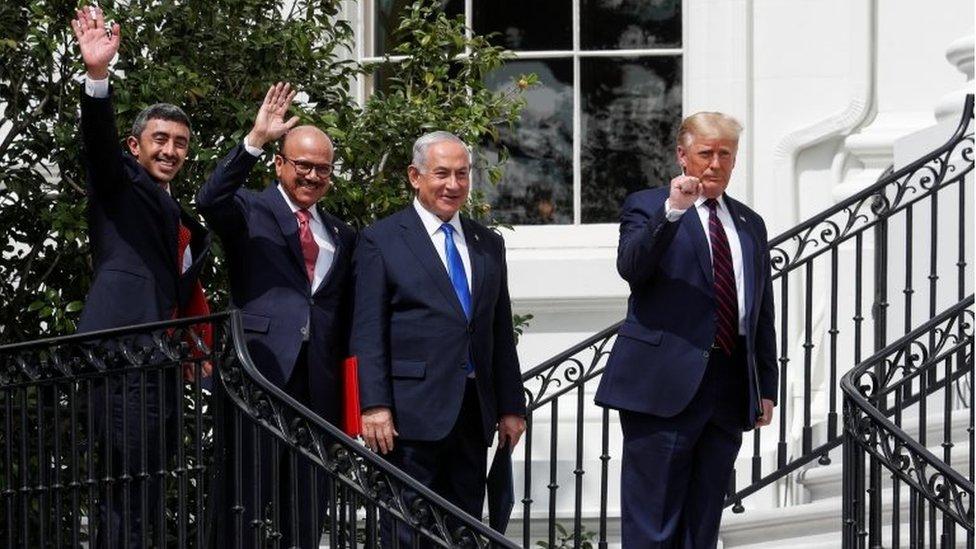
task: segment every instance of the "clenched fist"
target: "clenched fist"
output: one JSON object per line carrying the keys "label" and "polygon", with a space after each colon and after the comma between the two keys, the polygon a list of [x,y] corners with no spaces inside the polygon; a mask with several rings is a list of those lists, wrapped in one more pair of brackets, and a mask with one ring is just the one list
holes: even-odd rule
{"label": "clenched fist", "polygon": [[679,175],[671,180],[670,185],[669,205],[672,209],[685,210],[693,206],[695,202],[700,196],[703,190],[701,181],[695,177],[684,175]]}

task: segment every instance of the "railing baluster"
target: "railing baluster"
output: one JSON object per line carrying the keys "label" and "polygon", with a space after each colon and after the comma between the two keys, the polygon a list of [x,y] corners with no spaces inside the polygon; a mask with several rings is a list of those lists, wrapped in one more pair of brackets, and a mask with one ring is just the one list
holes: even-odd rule
{"label": "railing baluster", "polygon": [[[172,370],[174,383],[175,404],[174,408],[176,425],[176,438],[174,442],[176,462],[172,472],[176,475],[177,493],[177,543],[179,547],[186,547],[188,538],[187,517],[189,511],[187,502],[188,494],[188,472],[186,458],[186,442],[184,408],[185,404],[184,383],[181,375],[182,365]],[[168,455],[164,454],[159,457],[164,462],[168,461]],[[169,422],[165,417],[160,417],[161,421]]]}
{"label": "railing baluster", "polygon": [[779,411],[779,437],[777,445],[777,467],[782,468],[786,466],[788,456],[787,437],[787,412],[789,408],[787,388],[789,380],[788,370],[789,360],[789,297],[789,277],[783,276],[780,280],[780,288],[781,314],[780,319],[781,325],[779,333],[780,338],[779,401],[782,405],[778,407]]}
{"label": "railing baluster", "polygon": [[551,401],[550,440],[550,450],[549,454],[550,472],[550,478],[548,486],[549,492],[548,533],[549,547],[555,547],[556,533],[557,493],[559,486],[557,481],[558,467],[558,416],[559,400],[555,399]]}
{"label": "railing baluster", "polygon": [[607,537],[607,506],[608,492],[609,462],[611,458],[609,454],[609,421],[610,413],[608,408],[603,408],[601,416],[601,429],[602,433],[601,454],[600,458],[601,462],[601,477],[599,534],[598,549],[607,549],[608,544]]}
{"label": "railing baluster", "polygon": [[532,492],[532,451],[533,429],[533,414],[527,414],[526,421],[526,430],[523,438],[525,447],[524,452],[523,466],[524,476],[524,489],[522,501],[523,507],[523,547],[531,547],[531,509],[533,501],[531,496]]}
{"label": "railing baluster", "polygon": [[158,445],[153,454],[153,463],[155,480],[150,483],[151,489],[157,491],[157,543],[160,548],[167,545],[167,538],[168,526],[166,518],[166,510],[167,474],[165,457],[167,453],[166,426],[166,394],[165,369],[157,367],[157,378],[154,392],[156,396],[150,398],[150,402],[158,407],[158,414],[154,421],[157,437]]}
{"label": "railing baluster", "polygon": [[62,425],[60,409],[60,395],[57,381],[51,382],[52,404],[53,446],[51,487],[53,492],[53,526],[54,546],[59,548],[63,545],[62,536],[62,514],[63,496],[62,491],[64,487],[61,481],[62,459]]}
{"label": "railing baluster", "polygon": [[43,384],[39,384],[34,387],[36,418],[34,428],[37,434],[37,447],[36,451],[37,465],[37,483],[34,488],[37,496],[39,516],[37,521],[38,547],[47,547],[47,531],[49,508],[47,495],[50,483],[47,473],[48,465],[44,440],[46,431],[45,425],[44,402],[45,393]]}
{"label": "railing baluster", "polygon": [[803,374],[803,404],[802,451],[805,455],[812,451],[812,423],[811,412],[812,400],[812,356],[814,345],[812,340],[813,320],[813,293],[814,277],[813,262],[811,261],[806,264],[805,270],[804,299],[804,323],[803,332],[804,336],[803,351],[804,355]]}
{"label": "railing baluster", "polygon": [[[205,494],[206,474],[203,455],[203,447],[205,434],[203,424],[203,407],[209,405],[212,411],[213,402],[207,402],[204,398],[202,392],[202,369],[203,365],[201,361],[195,361],[194,366],[194,381],[193,396],[195,405],[194,410],[194,430],[195,434],[194,455],[194,464],[193,473],[196,483],[195,503],[196,513],[195,531],[196,535],[196,547],[205,547],[205,529],[208,523],[205,519],[204,502]],[[218,422],[214,421],[212,425],[216,431]],[[211,374],[216,376],[216,371]]]}
{"label": "railing baluster", "polygon": [[138,485],[140,504],[140,515],[143,519],[140,525],[141,540],[144,548],[149,546],[150,533],[148,517],[150,516],[150,503],[152,479],[152,474],[149,468],[149,450],[148,443],[149,439],[148,414],[148,402],[147,373],[145,368],[140,368],[139,375],[139,419],[140,423],[139,442],[139,458]]}
{"label": "railing baluster", "polygon": [[[81,540],[80,524],[81,520],[80,496],[81,482],[79,467],[79,448],[80,442],[78,434],[79,425],[77,399],[77,395],[80,391],[80,385],[74,381],[70,381],[67,385],[66,395],[70,414],[70,460],[69,465],[70,475],[69,486],[71,490],[71,505],[70,510],[71,532],[71,547],[76,548],[80,546]],[[89,508],[89,515],[93,514]]]}
{"label": "railing baluster", "polygon": [[[838,248],[834,247],[830,254],[830,326],[828,331],[829,339],[829,388],[828,436],[831,440],[838,436],[837,406],[837,373],[838,317]],[[821,464],[825,465],[829,464],[829,454],[825,453],[821,459]]]}
{"label": "railing baluster", "polygon": [[0,480],[5,511],[5,528],[7,547],[13,547],[15,536],[16,492],[15,468],[13,458],[13,450],[15,437],[13,423],[14,414],[13,399],[13,391],[6,388],[3,392],[4,402],[4,455],[5,473]]}
{"label": "railing baluster", "polygon": [[854,287],[854,314],[853,318],[854,326],[854,336],[853,363],[858,365],[861,361],[862,351],[862,325],[864,318],[862,313],[863,275],[863,233],[858,233],[855,237],[855,264]]}
{"label": "railing baluster", "polygon": [[576,458],[574,471],[575,481],[574,526],[574,540],[573,545],[574,549],[580,549],[582,541],[582,513],[583,491],[583,476],[585,472],[583,465],[584,433],[584,427],[585,383],[580,383],[577,388],[576,429]]}

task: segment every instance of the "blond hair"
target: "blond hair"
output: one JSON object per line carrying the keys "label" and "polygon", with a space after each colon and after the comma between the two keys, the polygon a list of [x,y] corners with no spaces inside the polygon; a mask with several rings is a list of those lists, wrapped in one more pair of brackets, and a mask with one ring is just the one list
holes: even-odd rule
{"label": "blond hair", "polygon": [[701,137],[708,137],[738,140],[744,127],[736,119],[723,113],[703,111],[690,115],[683,120],[679,128],[677,136],[678,146],[690,144],[692,136]]}

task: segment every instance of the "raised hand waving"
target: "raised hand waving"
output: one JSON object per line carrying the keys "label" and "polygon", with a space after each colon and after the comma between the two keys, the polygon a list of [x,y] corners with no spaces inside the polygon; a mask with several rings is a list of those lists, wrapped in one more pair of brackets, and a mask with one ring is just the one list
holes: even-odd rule
{"label": "raised hand waving", "polygon": [[287,122],[284,118],[297,92],[291,89],[290,84],[280,82],[270,87],[262,104],[256,116],[253,127],[247,137],[248,144],[254,147],[263,147],[266,143],[278,139],[297,124],[299,120],[297,116],[292,116]]}
{"label": "raised hand waving", "polygon": [[117,23],[113,24],[111,29],[107,30],[105,26],[104,15],[100,7],[92,6],[76,11],[76,18],[72,20],[72,25],[89,77],[96,79],[102,79],[107,77],[109,64],[118,51],[120,40],[120,27]]}

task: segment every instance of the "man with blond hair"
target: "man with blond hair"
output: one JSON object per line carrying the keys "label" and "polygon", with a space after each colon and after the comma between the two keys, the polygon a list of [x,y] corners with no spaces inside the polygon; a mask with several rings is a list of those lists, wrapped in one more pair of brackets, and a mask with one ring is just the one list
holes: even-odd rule
{"label": "man with blond hair", "polygon": [[683,173],[673,178],[669,186],[636,192],[628,197],[622,207],[617,269],[631,287],[627,318],[621,326],[595,399],[599,405],[619,410],[624,439],[621,481],[622,540],[624,548],[715,548],[726,491],[744,430],[768,425],[772,419],[777,383],[773,300],[766,228],[760,215],[725,193],[734,167],[741,125],[729,115],[705,111],[685,118],[678,132],[676,156]]}

